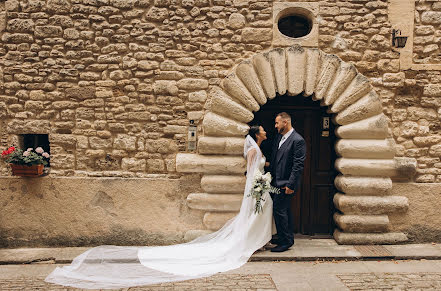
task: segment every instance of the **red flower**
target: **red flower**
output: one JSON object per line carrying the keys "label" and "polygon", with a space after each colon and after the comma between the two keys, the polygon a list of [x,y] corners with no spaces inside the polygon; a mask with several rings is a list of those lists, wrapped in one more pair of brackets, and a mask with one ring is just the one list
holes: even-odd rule
{"label": "red flower", "polygon": [[1,155],[3,157],[8,155],[14,152],[15,151],[15,147],[11,146],[13,147],[10,147],[6,150],[3,151]]}

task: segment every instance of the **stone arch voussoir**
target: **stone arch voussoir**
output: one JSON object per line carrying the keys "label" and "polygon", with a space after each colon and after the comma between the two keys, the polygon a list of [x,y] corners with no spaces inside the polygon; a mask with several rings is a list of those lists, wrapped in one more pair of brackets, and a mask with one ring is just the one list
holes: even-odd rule
{"label": "stone arch voussoir", "polygon": [[336,134],[339,139],[334,147],[339,157],[334,165],[340,174],[334,182],[339,191],[334,198],[334,203],[339,212],[333,216],[338,228],[334,233],[334,238],[340,244],[373,243],[381,244],[402,242],[408,240],[404,233],[390,232],[389,214],[406,211],[408,207],[407,197],[389,196],[392,185],[391,177],[397,175],[400,163],[395,160],[395,142],[388,137],[388,121],[383,112],[381,101],[371,85],[369,79],[358,72],[354,65],[343,61],[338,57],[314,48],[304,48],[298,45],[286,48],[277,48],[258,54],[238,64],[219,86],[211,89],[205,108],[205,114],[202,122],[203,134],[198,141],[198,154],[177,154],[177,170],[183,172],[196,172],[203,173],[201,185],[205,193],[193,193],[188,196],[187,201],[190,208],[207,211],[203,221],[208,230],[216,230],[239,209],[244,183],[245,162],[242,156],[244,138],[249,128],[247,123],[254,119],[254,113],[269,100],[284,94],[295,96],[302,93],[305,97],[320,101],[322,106],[328,106],[328,110],[334,114],[333,122],[337,124]]}

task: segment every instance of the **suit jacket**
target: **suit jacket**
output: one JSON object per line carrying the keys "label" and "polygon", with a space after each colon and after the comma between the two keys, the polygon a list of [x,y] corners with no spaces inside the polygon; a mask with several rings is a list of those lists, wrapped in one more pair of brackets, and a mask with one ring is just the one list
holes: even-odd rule
{"label": "suit jacket", "polygon": [[277,148],[283,135],[279,134],[275,138],[273,145],[270,163],[270,171],[273,178],[272,184],[277,187],[281,188],[286,186],[292,190],[297,190],[299,187],[301,182],[301,178],[304,166],[304,162],[306,155],[306,147],[304,139],[294,130],[285,142],[281,145],[280,149]]}

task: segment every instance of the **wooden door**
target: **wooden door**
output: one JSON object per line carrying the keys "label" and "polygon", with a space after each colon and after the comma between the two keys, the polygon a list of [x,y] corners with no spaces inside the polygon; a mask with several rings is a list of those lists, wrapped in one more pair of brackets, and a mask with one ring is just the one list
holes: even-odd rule
{"label": "wooden door", "polygon": [[279,96],[265,104],[255,115],[255,119],[249,124],[261,124],[267,132],[268,140],[262,144],[262,151],[267,158],[271,157],[272,142],[276,135],[274,124],[275,116],[280,112],[285,111],[293,117],[293,125],[296,131],[305,138],[307,151],[301,188],[292,200],[292,208],[294,219],[294,232],[309,235],[322,234],[332,234],[334,227],[332,216],[335,210],[332,201],[335,190],[333,183],[336,173],[334,169],[335,153],[333,149],[335,141],[333,124],[329,122],[329,129],[323,129],[323,119],[330,116],[326,112],[326,107],[320,107],[319,102],[315,102],[310,98],[306,98],[302,96]]}

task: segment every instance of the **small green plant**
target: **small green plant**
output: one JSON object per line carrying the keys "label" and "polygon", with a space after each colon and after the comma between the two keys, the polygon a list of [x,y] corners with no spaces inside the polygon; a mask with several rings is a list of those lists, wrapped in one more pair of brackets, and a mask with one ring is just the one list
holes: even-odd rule
{"label": "small green plant", "polygon": [[43,164],[45,167],[48,163],[48,159],[51,156],[40,147],[38,147],[34,150],[33,148],[29,148],[25,151],[16,148],[12,146],[2,152],[1,156],[5,161],[7,163],[21,165],[28,165],[26,166]]}

